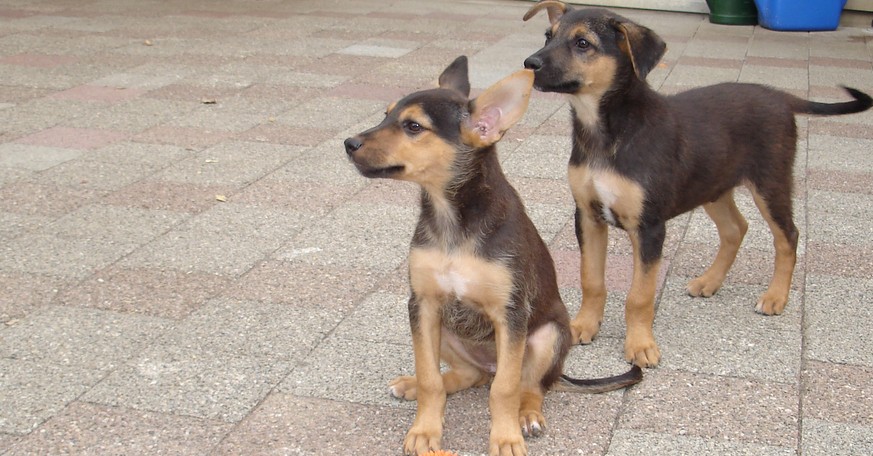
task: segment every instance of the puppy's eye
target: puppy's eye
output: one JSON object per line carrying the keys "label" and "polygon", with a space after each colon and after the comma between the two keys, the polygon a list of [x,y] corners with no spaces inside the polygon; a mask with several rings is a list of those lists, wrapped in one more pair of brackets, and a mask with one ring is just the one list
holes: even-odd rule
{"label": "puppy's eye", "polygon": [[408,132],[413,135],[415,135],[422,132],[424,129],[420,124],[414,121],[409,120],[403,123],[403,128]]}
{"label": "puppy's eye", "polygon": [[585,50],[590,48],[591,46],[590,42],[583,38],[581,38],[576,41],[576,46],[577,48]]}
{"label": "puppy's eye", "polygon": [[551,30],[549,30],[545,32],[545,39],[546,43],[549,43],[553,37],[553,34]]}

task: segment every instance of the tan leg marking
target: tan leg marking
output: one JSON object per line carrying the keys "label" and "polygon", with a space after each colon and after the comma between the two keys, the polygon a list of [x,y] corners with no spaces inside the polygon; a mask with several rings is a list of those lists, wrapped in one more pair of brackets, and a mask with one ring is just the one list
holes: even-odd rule
{"label": "tan leg marking", "polygon": [[559,338],[559,332],[554,324],[547,324],[528,335],[527,346],[523,363],[520,390],[519,424],[523,435],[538,437],[545,431],[546,421],[542,411],[542,406],[544,394],[541,383],[542,379],[555,363],[556,350]]}
{"label": "tan leg marking", "polygon": [[741,243],[748,228],[748,224],[736,206],[733,195],[733,189],[723,195],[716,201],[703,206],[706,212],[716,225],[720,240],[719,249],[715,259],[705,273],[689,282],[685,290],[692,296],[710,297],[720,288],[729,270],[734,262]]}
{"label": "tan leg marking", "polygon": [[520,386],[522,367],[525,355],[526,338],[521,335],[513,335],[503,320],[495,323],[495,341],[497,345],[497,371],[492,384],[489,402],[492,420],[489,450],[489,456],[527,456],[527,450],[519,424],[519,413],[521,402]]}
{"label": "tan leg marking", "polygon": [[571,322],[571,328],[574,342],[586,344],[591,343],[599,330],[603,317],[607,294],[605,282],[605,274],[608,238],[608,229],[606,225],[595,221],[582,210],[581,221],[583,227],[580,274],[582,293],[582,302],[579,310]]}
{"label": "tan leg marking", "polygon": [[[449,365],[449,370],[442,374],[443,383],[447,396],[465,389],[485,384],[491,378],[488,374],[459,356],[443,336],[441,340],[440,358]],[[416,400],[417,386],[416,376],[398,376],[389,383],[390,394],[399,399]]]}
{"label": "tan leg marking", "polygon": [[404,441],[404,454],[419,455],[432,450],[440,449],[440,444],[446,397],[446,393],[439,367],[440,327],[439,304],[435,302],[422,302],[420,308],[419,331],[413,330],[413,346],[415,359],[417,408],[415,420]]}
{"label": "tan leg marking", "polygon": [[796,261],[796,245],[789,240],[782,229],[774,220],[763,197],[750,185],[750,189],[757,207],[768,224],[773,237],[775,250],[774,273],[767,291],[758,299],[755,310],[766,315],[777,315],[782,313],[788,301],[792,277]]}
{"label": "tan leg marking", "polygon": [[648,265],[644,265],[640,256],[641,251],[637,234],[628,233],[633,247],[634,263],[634,268],[631,288],[628,293],[626,301],[625,316],[627,329],[625,345],[625,359],[641,367],[653,367],[657,365],[660,359],[660,352],[653,335],[654,309],[654,301],[657,281],[660,264],[660,259]]}

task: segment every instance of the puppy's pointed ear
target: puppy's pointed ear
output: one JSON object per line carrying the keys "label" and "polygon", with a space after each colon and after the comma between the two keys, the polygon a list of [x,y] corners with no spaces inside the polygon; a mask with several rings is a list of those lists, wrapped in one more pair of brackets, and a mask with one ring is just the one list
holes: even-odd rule
{"label": "puppy's pointed ear", "polygon": [[439,88],[455,90],[462,94],[465,98],[469,97],[470,91],[470,86],[468,74],[468,61],[466,56],[458,56],[443,72],[439,78]]}
{"label": "puppy's pointed ear", "polygon": [[528,105],[534,79],[533,71],[527,69],[516,72],[496,83],[487,89],[477,98],[470,102],[470,115],[463,124],[463,137],[466,143],[474,147],[485,147],[493,144],[500,140],[506,131],[523,117]]}
{"label": "puppy's pointed ear", "polygon": [[567,10],[568,9],[567,5],[559,1],[551,0],[542,0],[531,7],[526,13],[523,18],[524,22],[533,17],[540,11],[543,9],[547,10],[549,20],[551,25],[555,25]]}
{"label": "puppy's pointed ear", "polygon": [[645,80],[650,71],[654,68],[663,56],[666,50],[666,43],[653,31],[645,27],[625,19],[614,19],[610,22],[620,35],[618,42],[620,49],[630,60],[635,73],[640,80]]}

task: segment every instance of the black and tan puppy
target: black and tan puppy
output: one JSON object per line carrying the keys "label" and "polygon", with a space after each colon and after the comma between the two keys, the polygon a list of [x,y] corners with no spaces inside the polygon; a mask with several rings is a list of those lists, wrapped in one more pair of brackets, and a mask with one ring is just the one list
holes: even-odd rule
{"label": "black and tan puppy", "polygon": [[[421,212],[410,247],[409,268],[411,295],[408,306],[415,360],[415,376],[400,376],[389,384],[393,396],[418,401],[417,416],[405,439],[404,452],[417,455],[440,447],[446,395],[493,380],[490,393],[491,428],[490,455],[526,455],[523,433],[538,435],[545,426],[542,410],[543,395],[553,384],[570,385],[561,375],[564,359],[571,345],[569,317],[559,295],[553,261],[517,194],[502,172],[494,144],[524,115],[532,88],[534,72],[522,69],[497,83],[473,100],[468,100],[470,90],[466,57],[460,57],[440,75],[439,88],[414,93],[391,105],[381,124],[345,141],[347,155],[363,176],[408,180],[421,185]],[[608,391],[639,382],[642,372],[636,367],[622,376],[584,382],[572,389],[590,392]],[[440,359],[450,368],[440,374]]]}
{"label": "black and tan puppy", "polygon": [[534,71],[537,90],[567,94],[572,109],[573,141],[568,175],[576,206],[576,230],[581,252],[582,305],[571,324],[575,341],[589,344],[600,329],[606,296],[604,277],[608,224],[627,230],[634,250],[634,273],[625,309],[626,326],[625,359],[640,366],[656,366],[661,356],[653,335],[654,297],[667,220],[702,205],[717,227],[721,244],[711,268],[686,286],[692,296],[712,296],[721,286],[748,226],[734,203],[733,190],[745,184],[773,234],[776,255],[774,275],[766,292],[757,300],[756,311],[768,315],[781,313],[787,303],[796,256],[798,233],[792,219],[792,172],[797,140],[794,114],[838,115],[863,111],[872,106],[869,95],[847,88],[854,101],[831,104],[810,102],[761,85],[730,83],[695,89],[669,97],[658,95],[644,80],[666,51],[665,43],[651,30],[604,9],[573,9],[558,1],[541,1],[526,12],[525,21],[545,9],[550,23],[544,47],[524,61],[524,66]]}

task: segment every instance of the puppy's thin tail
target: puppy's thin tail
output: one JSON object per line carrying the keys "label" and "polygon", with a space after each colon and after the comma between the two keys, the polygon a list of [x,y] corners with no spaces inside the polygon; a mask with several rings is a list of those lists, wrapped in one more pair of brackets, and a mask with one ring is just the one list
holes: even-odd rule
{"label": "puppy's thin tail", "polygon": [[794,112],[817,115],[836,115],[856,113],[865,111],[873,105],[873,100],[868,94],[853,88],[841,86],[846,92],[854,98],[853,101],[834,103],[826,103],[814,102],[797,98],[792,99],[792,108]]}
{"label": "puppy's thin tail", "polygon": [[602,393],[612,391],[630,386],[640,382],[643,378],[642,369],[638,366],[634,365],[629,371],[623,374],[614,376],[595,379],[576,379],[563,375],[560,378],[553,386],[553,390],[560,391],[593,394]]}

